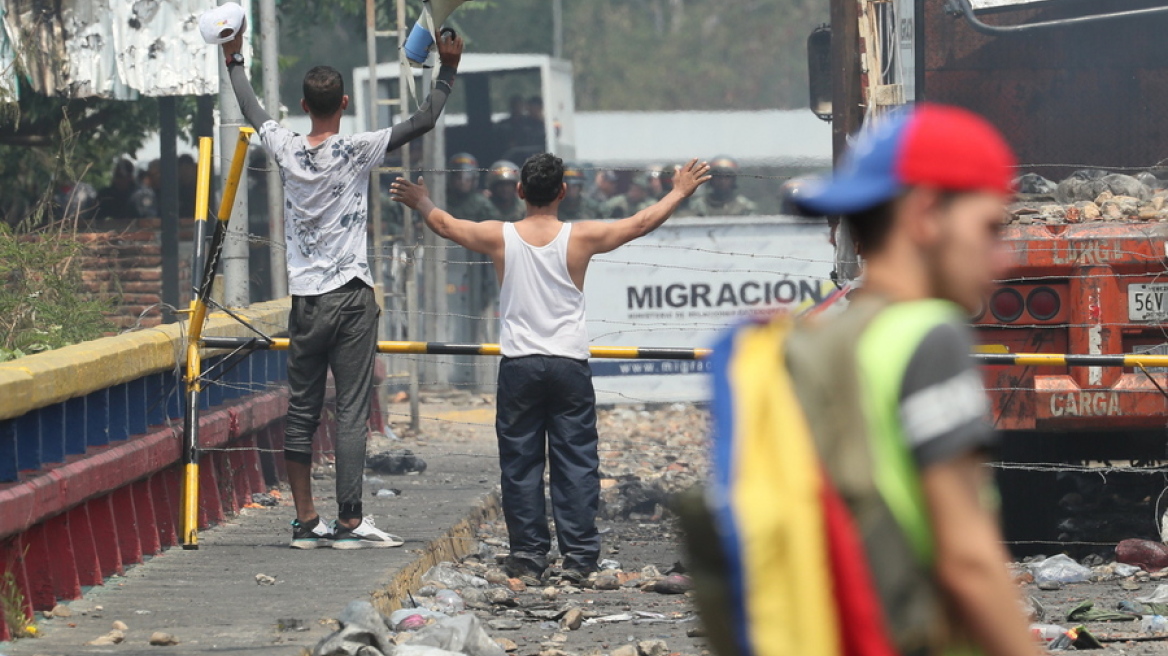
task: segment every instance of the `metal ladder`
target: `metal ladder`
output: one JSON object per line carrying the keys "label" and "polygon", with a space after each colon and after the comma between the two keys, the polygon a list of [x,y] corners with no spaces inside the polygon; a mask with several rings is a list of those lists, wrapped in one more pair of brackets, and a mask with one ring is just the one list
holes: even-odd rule
{"label": "metal ladder", "polygon": [[[386,290],[387,256],[393,252],[395,237],[385,235],[382,207],[381,174],[395,173],[410,178],[411,146],[407,143],[399,151],[403,165],[396,167],[377,166],[370,172],[370,221],[373,226],[374,253],[373,272],[378,303],[384,310],[379,326],[379,340],[419,339],[418,294],[414,252],[417,239],[414,229],[414,223],[406,212],[403,218],[401,243],[410,254],[404,269],[405,284],[403,291]],[[396,29],[382,30],[377,29],[376,0],[366,0],[366,34],[369,77],[369,101],[367,129],[373,131],[379,129],[378,120],[381,107],[396,107],[401,113],[410,94],[409,85],[413,73],[403,61],[399,79],[398,98],[381,98],[377,72],[378,60],[377,51],[378,39],[396,38],[398,52],[403,47],[408,34],[406,7],[406,0],[395,0],[395,17]],[[416,430],[420,422],[419,393],[419,369],[416,359],[406,361],[406,371],[402,372],[391,366],[387,372],[387,378],[408,377],[411,420],[411,427]],[[400,308],[402,300],[408,320],[403,333],[398,325],[392,325],[394,307]],[[387,394],[384,385],[378,388],[378,402],[384,407]]]}

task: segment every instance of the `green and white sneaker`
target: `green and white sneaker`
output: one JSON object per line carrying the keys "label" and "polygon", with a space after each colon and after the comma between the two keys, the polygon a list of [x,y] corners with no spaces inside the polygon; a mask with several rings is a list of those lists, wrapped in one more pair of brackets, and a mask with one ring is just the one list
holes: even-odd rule
{"label": "green and white sneaker", "polygon": [[404,545],[404,539],[380,530],[375,525],[371,516],[365,516],[360,524],[353,528],[347,528],[334,520],[332,543],[334,549],[348,550],[370,548],[381,548],[398,547]]}
{"label": "green and white sneaker", "polygon": [[333,534],[326,522],[320,516],[307,523],[302,523],[299,519],[295,519],[291,522],[293,529],[293,535],[290,548],[306,550],[329,546],[333,538]]}

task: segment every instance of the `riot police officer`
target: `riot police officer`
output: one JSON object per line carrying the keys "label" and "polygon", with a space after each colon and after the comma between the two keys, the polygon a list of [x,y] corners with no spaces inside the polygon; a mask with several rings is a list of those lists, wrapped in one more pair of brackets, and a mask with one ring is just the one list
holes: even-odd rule
{"label": "riot police officer", "polygon": [[627,192],[614,197],[602,206],[603,214],[606,218],[626,218],[654,204],[655,200],[649,196],[649,177],[643,173],[639,173],[632,178]]}
{"label": "riot police officer", "polygon": [[736,161],[730,157],[720,156],[710,161],[712,179],[706,192],[695,198],[691,206],[692,213],[698,216],[739,216],[755,214],[757,210],[756,204],[737,191],[737,179],[739,167]]}
{"label": "riot police officer", "polygon": [[501,219],[495,207],[479,190],[479,174],[477,158],[468,153],[457,153],[448,162],[449,180],[447,191],[447,201],[448,211],[457,218],[478,222]]}
{"label": "riot police officer", "polygon": [[492,165],[489,171],[487,179],[487,186],[490,193],[490,201],[497,212],[500,220],[511,222],[522,220],[526,214],[525,204],[518,197],[517,185],[520,179],[519,167],[512,162],[505,160],[499,160]]}
{"label": "riot police officer", "polygon": [[569,221],[588,220],[602,218],[601,206],[593,198],[585,194],[586,179],[583,170],[578,166],[570,163],[565,165],[564,172],[564,182],[566,186],[565,198],[561,202],[559,210],[559,216],[562,221]]}

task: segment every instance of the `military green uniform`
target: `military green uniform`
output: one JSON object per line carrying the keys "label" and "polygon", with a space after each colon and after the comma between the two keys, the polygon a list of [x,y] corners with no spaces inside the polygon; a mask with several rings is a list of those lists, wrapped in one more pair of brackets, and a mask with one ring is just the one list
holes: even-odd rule
{"label": "military green uniform", "polygon": [[626,194],[621,194],[612,198],[602,206],[602,214],[604,218],[625,218],[630,216],[653,205],[655,201],[648,197],[638,203],[632,203]]}
{"label": "military green uniform", "polygon": [[689,209],[691,214],[695,216],[742,216],[756,214],[757,210],[756,204],[741,194],[734,194],[731,198],[724,200],[715,199],[711,193],[705,193],[693,199]]}
{"label": "military green uniform", "polygon": [[526,218],[526,211],[525,204],[522,200],[518,200],[510,210],[500,207],[492,202],[491,204],[498,216],[499,220],[510,222],[517,222]]}
{"label": "military green uniform", "polygon": [[478,222],[501,220],[498,210],[486,197],[476,191],[465,194],[459,194],[453,191],[448,191],[447,211],[456,218]]}
{"label": "military green uniform", "polygon": [[582,196],[574,203],[564,200],[559,207],[559,218],[563,221],[568,221],[593,220],[605,217],[600,204],[590,197]]}

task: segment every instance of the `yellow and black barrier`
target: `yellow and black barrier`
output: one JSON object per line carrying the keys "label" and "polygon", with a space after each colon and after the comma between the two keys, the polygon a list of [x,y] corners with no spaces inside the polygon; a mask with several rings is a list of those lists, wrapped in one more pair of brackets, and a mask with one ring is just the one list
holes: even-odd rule
{"label": "yellow and black barrier", "polygon": [[199,467],[198,425],[199,396],[202,391],[202,367],[200,345],[216,268],[242,174],[253,129],[247,126],[240,129],[212,236],[208,245],[207,229],[209,209],[211,166],[213,158],[212,138],[200,137],[196,194],[194,252],[192,275],[193,296],[189,310],[187,351],[186,356],[186,410],[184,414],[183,453],[183,469],[179,539],[184,549],[198,549]]}
{"label": "yellow and black barrier", "polygon": [[1159,368],[1168,367],[1168,355],[1131,354],[1084,355],[1062,354],[1041,354],[977,353],[972,356],[979,364],[989,366],[1077,367],[1090,367]]}
{"label": "yellow and black barrier", "polygon": [[[990,366],[1087,367],[1091,366],[1137,368],[1141,367],[1168,368],[1168,355],[1133,354],[1091,355],[979,352],[971,355],[978,364]],[[388,354],[500,356],[499,344],[466,344],[435,342],[383,341],[378,343],[378,353]],[[710,354],[710,349],[696,348],[596,346],[590,348],[592,359],[638,359],[693,360],[703,359]],[[286,350],[290,347],[288,338],[275,338],[268,340],[258,337],[206,337],[200,341],[205,348],[253,350]]]}
{"label": "yellow and black barrier", "polygon": [[[465,344],[433,342],[382,341],[378,343],[378,352],[384,354],[462,355],[499,356],[501,352],[499,344]],[[590,349],[592,358],[605,359],[639,359],[698,360],[709,355],[711,349],[699,348],[638,347],[597,346]],[[290,341],[286,338],[274,338],[270,340],[259,338],[207,337],[200,342],[206,348],[253,350],[288,350]]]}

